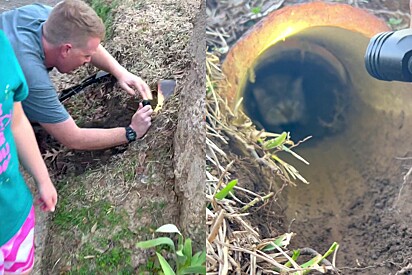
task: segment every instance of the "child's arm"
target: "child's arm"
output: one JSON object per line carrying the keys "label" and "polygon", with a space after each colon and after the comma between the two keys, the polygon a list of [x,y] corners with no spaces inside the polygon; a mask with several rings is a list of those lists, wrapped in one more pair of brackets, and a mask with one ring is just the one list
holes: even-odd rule
{"label": "child's arm", "polygon": [[37,142],[32,128],[29,121],[25,115],[20,102],[16,102],[14,105],[14,109],[12,121],[12,130],[14,137],[20,161],[23,166],[34,178],[37,184],[39,192],[42,211],[54,211],[57,200],[57,192],[51,180],[46,166],[39,150]]}

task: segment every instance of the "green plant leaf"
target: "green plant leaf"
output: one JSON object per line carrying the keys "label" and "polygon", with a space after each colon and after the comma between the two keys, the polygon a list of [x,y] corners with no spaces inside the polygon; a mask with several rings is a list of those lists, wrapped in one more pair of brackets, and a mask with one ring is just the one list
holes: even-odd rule
{"label": "green plant leaf", "polygon": [[177,234],[182,235],[181,233],[175,225],[171,224],[167,224],[162,226],[155,230],[157,231],[154,232],[165,233],[179,233]]}
{"label": "green plant leaf", "polygon": [[156,254],[158,258],[163,271],[165,275],[176,275],[175,273],[169,264],[164,258],[162,255],[157,252],[156,253]]}
{"label": "green plant leaf", "polygon": [[224,188],[215,195],[215,198],[221,200],[225,198],[229,193],[236,185],[238,181],[237,179],[230,181]]}
{"label": "green plant leaf", "polygon": [[206,274],[206,267],[204,266],[192,266],[185,268],[182,270],[181,270],[179,274]]}
{"label": "green plant leaf", "polygon": [[399,19],[394,18],[390,18],[388,22],[390,25],[394,26],[398,25],[402,23],[403,19],[399,18]]}
{"label": "green plant leaf", "polygon": [[[331,254],[337,249],[339,248],[339,244],[336,242],[334,242],[328,250],[323,256],[319,254],[310,260],[300,266],[303,268],[314,267],[318,265],[319,263],[320,262]],[[309,272],[304,272],[304,274],[307,274]]]}
{"label": "green plant leaf", "polygon": [[287,137],[287,133],[285,132],[284,131],[281,135],[273,139],[271,139],[263,143],[263,149],[268,150],[275,148],[284,143]]}
{"label": "green plant leaf", "polygon": [[178,247],[177,251],[183,251],[183,237],[184,236],[180,235],[178,237]]}
{"label": "green plant leaf", "polygon": [[261,11],[261,7],[253,7],[252,9],[251,7],[251,12],[254,14],[259,14]]}
{"label": "green plant leaf", "polygon": [[186,266],[185,264],[187,261],[187,257],[182,254],[183,253],[177,254],[176,252],[177,256],[177,260],[180,267],[182,267]]}
{"label": "green plant leaf", "polygon": [[191,266],[199,266],[203,265],[206,261],[206,251],[202,251],[204,252],[198,252],[192,257]]}
{"label": "green plant leaf", "polygon": [[276,248],[276,247],[275,244],[280,247],[284,247],[288,246],[293,235],[293,233],[286,233],[280,236],[276,239],[273,242],[275,245],[273,245],[272,242],[270,243],[261,250],[266,252],[268,251],[275,250]]}
{"label": "green plant leaf", "polygon": [[186,264],[191,265],[192,257],[192,242],[190,238],[188,238],[187,240],[186,238],[183,249],[183,253],[187,258]]}
{"label": "green plant leaf", "polygon": [[316,256],[310,260],[300,266],[303,268],[307,268],[316,266],[322,259],[322,255],[318,255]]}
{"label": "green plant leaf", "polygon": [[155,239],[144,241],[139,242],[135,245],[139,248],[145,249],[158,246],[161,245],[168,245],[174,251],[175,251],[175,247],[173,242],[170,238],[166,237],[160,237]]}
{"label": "green plant leaf", "polygon": [[[293,250],[293,251],[292,254],[293,252],[291,259],[292,257],[292,260],[296,262],[296,261],[300,255],[300,250]],[[289,261],[284,265],[287,267],[291,267],[292,265],[293,264]]]}

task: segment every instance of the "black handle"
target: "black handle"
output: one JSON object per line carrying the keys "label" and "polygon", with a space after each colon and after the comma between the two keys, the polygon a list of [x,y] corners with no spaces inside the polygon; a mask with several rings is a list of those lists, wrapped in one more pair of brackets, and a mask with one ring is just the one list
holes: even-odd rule
{"label": "black handle", "polygon": [[107,81],[107,80],[114,81],[115,79],[112,75],[108,73],[103,71],[99,71],[99,72],[89,77],[84,80],[79,84],[63,90],[60,93],[58,99],[59,97],[60,102],[62,102],[71,97],[79,93],[85,88],[93,84],[100,83]]}

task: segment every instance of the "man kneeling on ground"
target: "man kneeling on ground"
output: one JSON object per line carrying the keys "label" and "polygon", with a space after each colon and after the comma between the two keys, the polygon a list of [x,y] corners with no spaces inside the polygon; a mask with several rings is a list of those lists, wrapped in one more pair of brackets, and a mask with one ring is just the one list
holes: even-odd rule
{"label": "man kneeling on ground", "polygon": [[107,148],[131,142],[144,136],[151,124],[152,109],[150,105],[144,106],[140,103],[139,108],[133,116],[129,126],[106,129],[90,128],[82,128],[78,127],[58,98],[56,91],[49,76],[49,72],[54,68],[63,73],[68,73],[89,62],[102,70],[109,72],[116,77],[120,86],[130,94],[134,96],[136,89],[144,99],[151,99],[152,95],[148,86],[141,78],[131,73],[118,63],[105,49],[100,43],[105,35],[105,26],[94,10],[84,2],[80,0],[64,0],[52,8],[48,6],[37,4],[25,6],[0,14],[0,26],[10,41],[25,75],[29,88],[29,96],[22,102],[25,113],[30,121],[39,123],[44,129],[61,143],[69,148],[81,150],[94,150]]}

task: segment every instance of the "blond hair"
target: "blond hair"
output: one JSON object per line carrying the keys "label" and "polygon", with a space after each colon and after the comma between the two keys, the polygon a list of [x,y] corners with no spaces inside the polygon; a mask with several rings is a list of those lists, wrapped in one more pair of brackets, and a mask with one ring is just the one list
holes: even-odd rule
{"label": "blond hair", "polygon": [[102,39],[103,41],[105,34],[105,27],[101,19],[91,7],[81,0],[64,0],[56,5],[51,12],[43,27],[43,34],[47,42],[48,42],[54,45],[59,45],[65,43],[70,43],[77,47],[85,47],[90,37]]}

